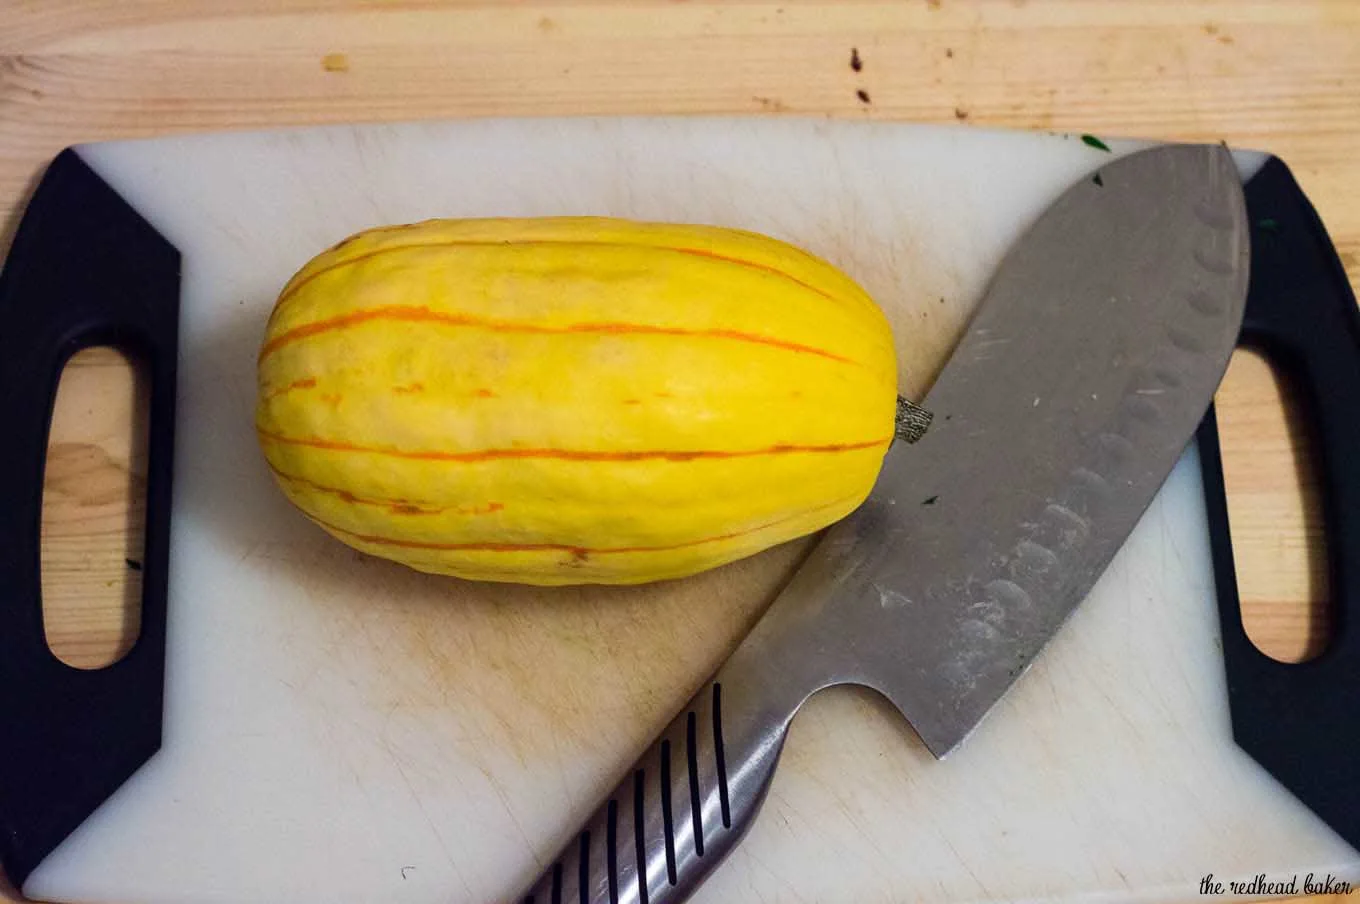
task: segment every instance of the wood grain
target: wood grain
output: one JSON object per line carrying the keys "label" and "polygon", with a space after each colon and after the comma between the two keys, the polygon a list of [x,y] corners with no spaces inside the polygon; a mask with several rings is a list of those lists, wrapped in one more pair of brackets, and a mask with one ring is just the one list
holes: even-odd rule
{"label": "wood grain", "polygon": [[1328,593],[1320,499],[1311,433],[1290,386],[1279,378],[1266,359],[1254,352],[1241,350],[1235,354],[1217,398],[1217,409],[1238,579],[1247,633],[1259,649],[1281,662],[1298,662],[1313,658],[1325,648],[1333,622]]}
{"label": "wood grain", "polygon": [[[257,0],[64,3],[0,3],[0,246],[5,247],[36,179],[52,155],[70,143],[132,136],[311,123],[502,115],[682,113],[826,115],[1209,141],[1266,149],[1284,157],[1317,205],[1354,284],[1360,280],[1360,7],[1354,0],[1231,0],[1104,2],[1085,0],[865,0],[861,2],[646,2],[562,0],[516,3],[330,3]],[[74,362],[53,427],[43,530],[47,630],[62,657],[79,666],[106,662],[127,647],[131,628],[122,601],[137,592],[126,563],[139,545],[138,458],[130,437],[140,415],[124,362],[95,353]],[[1218,401],[1228,453],[1227,476],[1249,628],[1261,648],[1286,661],[1315,652],[1325,633],[1317,552],[1316,497],[1296,463],[1307,458],[1298,425],[1284,416],[1270,368],[1239,355]]]}
{"label": "wood grain", "polygon": [[75,354],[64,372],[55,403],[45,474],[41,550],[44,626],[49,644],[61,660],[80,668],[102,667],[122,657],[136,639],[139,625],[147,447],[148,388],[144,374],[126,356],[107,348],[92,348]]}

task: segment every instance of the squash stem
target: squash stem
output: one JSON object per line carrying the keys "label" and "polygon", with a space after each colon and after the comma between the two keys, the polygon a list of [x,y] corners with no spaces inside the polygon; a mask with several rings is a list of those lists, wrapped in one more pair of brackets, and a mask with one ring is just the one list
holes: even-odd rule
{"label": "squash stem", "polygon": [[895,421],[895,438],[903,441],[909,444],[917,442],[926,432],[933,418],[933,414],[925,409],[899,395],[897,402]]}

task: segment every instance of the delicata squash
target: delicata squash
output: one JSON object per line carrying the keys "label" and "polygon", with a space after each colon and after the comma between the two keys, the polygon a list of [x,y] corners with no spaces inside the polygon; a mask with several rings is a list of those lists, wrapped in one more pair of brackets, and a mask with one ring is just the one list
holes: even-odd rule
{"label": "delicata squash", "polygon": [[259,356],[256,427],[265,458],[286,497],[321,528],[355,549],[427,571],[474,579],[542,584],[637,583],[694,574],[817,530],[853,511],[869,493],[894,434],[896,366],[889,324],[871,298],[841,271],[793,246],[757,234],[713,227],[643,223],[603,218],[435,220],[359,233],[308,262],[283,289],[269,321]]}

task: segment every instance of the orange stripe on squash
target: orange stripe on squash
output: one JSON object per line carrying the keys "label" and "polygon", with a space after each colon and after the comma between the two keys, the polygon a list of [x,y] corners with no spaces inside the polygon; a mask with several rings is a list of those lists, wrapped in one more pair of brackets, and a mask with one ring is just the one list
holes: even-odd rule
{"label": "orange stripe on squash", "polygon": [[298,475],[286,473],[267,460],[266,465],[281,480],[308,488],[313,491],[335,496],[346,504],[380,507],[396,514],[411,515],[436,515],[452,512],[456,514],[476,516],[490,514],[504,510],[504,504],[494,501],[479,505],[463,506],[436,506],[432,504],[403,498],[386,498],[359,496],[346,489],[328,485]]}
{"label": "orange stripe on squash", "polygon": [[294,380],[284,386],[271,389],[264,389],[264,400],[271,400],[296,390],[314,388],[317,384],[316,378],[310,377],[308,378]]}
{"label": "orange stripe on squash", "polygon": [[362,453],[409,459],[471,463],[507,459],[547,459],[588,462],[624,462],[654,460],[683,462],[706,459],[728,459],[797,453],[818,454],[835,453],[885,447],[892,441],[892,436],[861,442],[809,445],[791,444],[777,444],[762,448],[743,450],[642,450],[626,451],[578,450],[543,448],[511,448],[456,452],[429,450],[405,450],[356,444],[344,441],[315,437],[292,437],[279,434],[257,427],[258,436],[270,442],[335,451]]}
{"label": "orange stripe on squash", "polygon": [[581,323],[558,326],[550,326],[480,317],[474,315],[439,312],[423,306],[401,306],[393,305],[367,309],[305,324],[279,334],[264,344],[260,354],[260,362],[284,346],[319,335],[375,321],[393,321],[465,327],[507,333],[556,334],[651,335],[723,339],[759,344],[793,352],[810,354],[844,363],[855,363],[847,357],[826,350],[803,344],[731,329],[698,329],[615,322]]}
{"label": "orange stripe on squash", "polygon": [[[401,251],[441,248],[476,248],[480,247],[529,248],[549,246],[593,248],[623,248],[644,247],[648,250],[703,258],[763,272],[785,279],[801,287],[834,301],[838,300],[823,290],[777,268],[742,258],[723,255],[706,249],[673,247],[658,245],[634,246],[615,241],[557,240],[536,239],[503,241],[481,240],[453,240],[402,244],[383,247],[334,262],[311,273],[286,288],[276,304],[275,313],[306,286],[321,276],[358,263]],[[351,237],[333,246],[328,252],[338,251],[357,237]],[[401,227],[385,227],[372,232],[389,232],[400,231]]]}
{"label": "orange stripe on squash", "polygon": [[303,514],[324,529],[373,545],[418,550],[494,552],[562,552],[577,556],[666,552],[734,539],[767,530],[794,519],[822,510],[852,503],[858,497],[850,497],[835,500],[752,527],[726,533],[671,544],[596,547],[556,542],[519,543],[495,541],[476,541],[450,542],[419,540],[359,533],[334,525],[310,513]]}

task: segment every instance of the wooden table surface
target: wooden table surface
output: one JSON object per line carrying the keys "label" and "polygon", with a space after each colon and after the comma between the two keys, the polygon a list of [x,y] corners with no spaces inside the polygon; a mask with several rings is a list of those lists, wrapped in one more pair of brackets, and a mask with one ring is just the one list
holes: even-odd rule
{"label": "wooden table surface", "polygon": [[[805,114],[1210,141],[1271,151],[1286,160],[1320,211],[1354,287],[1360,280],[1360,8],[1358,0],[922,0],[683,2],[605,0],[319,3],[314,0],[114,0],[29,2],[0,1],[0,249],[5,249],[44,164],[70,143],[135,136],[313,123],[502,115],[685,113],[760,115]],[[115,659],[136,634],[124,600],[137,598],[141,453],[133,437],[142,418],[136,378],[117,354],[95,350],[81,355],[65,372],[50,440],[43,529],[45,620],[53,650],[72,665],[93,666]],[[1239,353],[1218,398],[1245,616],[1258,646],[1280,659],[1296,660],[1317,652],[1327,636],[1325,577],[1320,565],[1316,499],[1298,424],[1288,417],[1271,370],[1261,359]]]}

